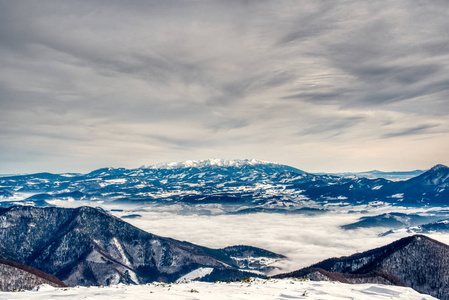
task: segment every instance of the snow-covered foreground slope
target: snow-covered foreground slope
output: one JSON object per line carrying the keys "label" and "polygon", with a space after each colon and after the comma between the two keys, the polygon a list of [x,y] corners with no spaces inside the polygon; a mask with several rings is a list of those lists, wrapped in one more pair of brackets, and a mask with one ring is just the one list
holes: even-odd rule
{"label": "snow-covered foreground slope", "polygon": [[6,292],[0,293],[0,299],[94,299],[99,300],[104,299],[108,300],[119,299],[212,299],[216,300],[225,299],[305,299],[399,299],[415,300],[436,299],[430,296],[418,293],[410,288],[373,284],[362,284],[354,285],[332,282],[315,282],[296,279],[270,280],[253,279],[249,282],[234,282],[228,283],[222,282],[216,283],[194,282],[171,284],[154,283],[145,285],[120,285],[104,287],[92,287],[54,288],[49,286],[41,287],[39,291],[15,292]]}

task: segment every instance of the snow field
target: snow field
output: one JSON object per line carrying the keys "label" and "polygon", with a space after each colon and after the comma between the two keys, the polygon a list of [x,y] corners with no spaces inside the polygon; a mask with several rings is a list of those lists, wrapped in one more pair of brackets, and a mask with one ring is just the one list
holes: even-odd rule
{"label": "snow field", "polygon": [[357,284],[353,285],[334,282],[322,282],[306,281],[299,279],[268,280],[256,279],[251,279],[244,282],[227,282],[208,283],[195,281],[170,284],[154,283],[143,285],[119,285],[104,287],[89,287],[55,288],[45,285],[41,286],[38,291],[14,292],[0,292],[0,299],[77,299],[94,299],[98,300],[131,299],[208,299],[218,300],[229,299],[244,300],[255,299],[259,300],[286,299],[355,299],[359,300],[386,299],[423,300],[437,299],[430,296],[419,293],[410,288],[372,284]]}

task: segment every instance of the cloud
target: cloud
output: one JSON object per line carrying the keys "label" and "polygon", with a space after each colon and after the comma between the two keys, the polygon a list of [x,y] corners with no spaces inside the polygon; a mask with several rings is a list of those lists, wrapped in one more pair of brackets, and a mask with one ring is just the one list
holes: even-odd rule
{"label": "cloud", "polygon": [[319,134],[324,134],[322,133],[330,132],[334,136],[341,134],[346,129],[354,126],[363,122],[365,118],[362,116],[353,116],[345,118],[334,120],[320,120],[319,124],[313,125],[301,131],[299,134],[303,136]]}
{"label": "cloud", "polygon": [[[270,1],[126,1],[84,1],[55,3],[51,1],[33,1],[0,2],[0,136],[8,141],[7,149],[23,149],[30,146],[29,140],[34,140],[31,152],[8,150],[8,160],[2,159],[0,165],[9,167],[0,173],[40,171],[39,157],[56,157],[47,161],[48,170],[86,171],[99,166],[91,163],[130,167],[157,162],[209,157],[240,158],[252,157],[278,161],[314,171],[322,168],[296,153],[315,153],[315,158],[329,156],[331,149],[345,168],[370,168],[371,157],[355,162],[350,152],[338,151],[342,143],[361,144],[418,137],[431,128],[412,130],[400,135],[404,128],[417,128],[422,124],[438,124],[438,134],[428,136],[436,146],[447,147],[442,140],[448,139],[449,85],[447,78],[449,66],[449,43],[445,37],[449,29],[444,12],[449,6],[443,0],[422,5],[420,1],[395,1],[388,3],[356,3],[349,1],[274,2]],[[427,165],[415,165],[410,168],[425,168],[436,163],[448,163],[446,156],[437,157],[434,153],[426,153]],[[107,156],[98,146],[99,142],[117,154]],[[410,150],[409,144],[407,161],[411,162],[418,153]],[[126,156],[120,156],[120,152],[134,153],[135,164]],[[72,164],[67,157],[84,159],[85,163]],[[59,145],[66,150],[58,152],[50,145]],[[411,149],[423,147],[416,144]]]}
{"label": "cloud", "polygon": [[[379,237],[379,234],[385,232],[386,228],[373,228],[344,231],[340,226],[354,222],[366,215],[358,212],[349,214],[345,212],[332,212],[319,216],[304,216],[260,213],[241,215],[214,215],[180,214],[176,212],[180,207],[173,206],[160,209],[153,207],[134,211],[128,207],[120,207],[124,212],[112,212],[118,217],[132,213],[137,213],[143,217],[125,220],[135,226],[151,233],[193,243],[212,248],[221,248],[234,245],[250,245],[286,255],[289,259],[276,266],[283,268],[278,273],[292,271],[318,262],[327,258],[345,256],[383,246],[408,235],[406,232]],[[431,235],[442,242],[449,242],[449,236],[445,234]],[[371,209],[370,216],[392,210],[383,208],[378,211]],[[396,207],[394,211],[403,211]]]}
{"label": "cloud", "polygon": [[399,131],[388,133],[383,135],[384,138],[388,138],[404,136],[411,135],[428,134],[433,132],[428,130],[440,126],[437,124],[424,124],[422,125],[421,125],[404,129],[403,129]]}

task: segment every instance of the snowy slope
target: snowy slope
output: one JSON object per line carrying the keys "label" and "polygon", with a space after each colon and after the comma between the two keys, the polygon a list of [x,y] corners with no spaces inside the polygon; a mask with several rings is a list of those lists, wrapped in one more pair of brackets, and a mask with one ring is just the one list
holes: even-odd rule
{"label": "snowy slope", "polygon": [[281,299],[349,299],[367,300],[382,299],[428,300],[436,298],[419,293],[409,288],[374,284],[364,284],[354,285],[332,282],[315,282],[296,279],[272,280],[257,280],[249,282],[214,283],[194,282],[174,284],[151,283],[153,284],[131,286],[125,285],[120,285],[105,287],[92,287],[60,288],[44,287],[39,291],[31,291],[16,293],[6,292],[0,293],[0,299],[37,299],[86,299],[110,300],[119,299],[212,299],[216,300],[231,299],[239,299],[243,300],[252,299],[264,300]]}

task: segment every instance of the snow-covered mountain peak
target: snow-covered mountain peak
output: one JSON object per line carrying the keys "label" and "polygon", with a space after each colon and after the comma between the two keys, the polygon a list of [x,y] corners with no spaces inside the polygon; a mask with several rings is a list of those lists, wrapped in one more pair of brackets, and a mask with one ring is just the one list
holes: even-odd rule
{"label": "snow-covered mountain peak", "polygon": [[189,160],[181,162],[172,162],[153,165],[148,166],[145,168],[154,169],[168,169],[191,168],[201,168],[214,167],[212,166],[219,167],[241,167],[249,165],[251,166],[258,165],[265,165],[269,164],[278,165],[280,164],[259,160],[253,159],[244,159],[228,160],[213,158],[214,159],[200,160]]}

